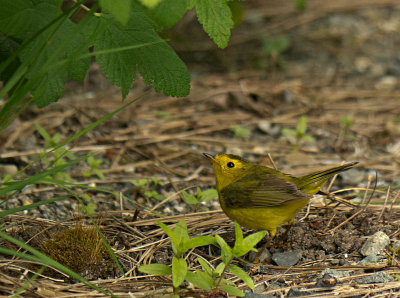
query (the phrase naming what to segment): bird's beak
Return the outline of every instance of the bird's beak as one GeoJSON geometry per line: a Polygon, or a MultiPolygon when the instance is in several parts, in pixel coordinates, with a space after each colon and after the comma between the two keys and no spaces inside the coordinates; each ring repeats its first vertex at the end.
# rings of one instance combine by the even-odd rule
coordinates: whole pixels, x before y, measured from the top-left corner
{"type": "Polygon", "coordinates": [[[203,153],[203,155],[209,159],[214,163],[216,163],[217,162],[213,155],[207,153],[203,153]]]}

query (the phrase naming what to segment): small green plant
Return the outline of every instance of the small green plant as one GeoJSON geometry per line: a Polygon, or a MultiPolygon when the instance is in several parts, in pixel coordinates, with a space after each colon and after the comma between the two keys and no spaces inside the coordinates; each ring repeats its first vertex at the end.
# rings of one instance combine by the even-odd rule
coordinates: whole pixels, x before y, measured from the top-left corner
{"type": "Polygon", "coordinates": [[[355,135],[350,131],[351,126],[355,125],[354,124],[354,120],[350,117],[346,116],[343,116],[341,119],[341,124],[342,128],[341,135],[346,139],[350,141],[352,141],[355,139],[355,135]]]}
{"type": "Polygon", "coordinates": [[[293,2],[296,8],[297,9],[301,11],[304,11],[306,8],[306,0],[291,0],[291,2],[293,2]]]}
{"type": "Polygon", "coordinates": [[[251,135],[251,129],[245,127],[239,126],[232,126],[232,128],[231,128],[234,133],[235,138],[242,141],[246,141],[250,139],[251,135]]]}
{"type": "Polygon", "coordinates": [[[199,205],[202,203],[218,197],[218,192],[214,189],[208,189],[202,192],[200,188],[198,186],[197,191],[197,196],[192,195],[183,190],[182,193],[186,203],[194,207],[194,211],[196,211],[199,209],[207,211],[209,209],[207,208],[199,205]]]}
{"type": "Polygon", "coordinates": [[[89,155],[87,159],[87,162],[90,168],[83,171],[83,176],[86,177],[90,177],[93,175],[97,175],[100,179],[104,180],[104,175],[100,168],[99,170],[99,166],[103,161],[100,159],[96,159],[91,155],[89,155]]]}
{"type": "Polygon", "coordinates": [[[261,67],[266,67],[277,66],[283,69],[285,65],[285,61],[282,55],[290,46],[290,41],[288,37],[284,35],[279,35],[272,37],[264,37],[262,40],[262,51],[263,55],[261,59],[261,67]]]}
{"type": "Polygon", "coordinates": [[[172,117],[171,113],[170,111],[166,111],[160,110],[156,109],[158,110],[154,110],[154,114],[156,117],[157,118],[166,120],[170,120],[172,117]]]}
{"type": "Polygon", "coordinates": [[[172,248],[174,252],[174,256],[172,262],[172,268],[164,264],[150,264],[139,267],[139,271],[160,276],[165,275],[172,275],[174,291],[175,295],[185,280],[197,287],[211,292],[212,295],[221,290],[231,295],[240,296],[244,296],[244,293],[236,287],[234,283],[224,278],[224,273],[228,271],[243,281],[252,289],[254,289],[254,284],[250,276],[238,266],[231,264],[233,259],[243,256],[251,250],[255,250],[256,244],[265,237],[267,231],[260,231],[243,238],[243,234],[238,224],[235,221],[235,230],[236,238],[233,250],[218,234],[214,237],[210,236],[202,236],[193,238],[189,238],[186,223],[182,219],[176,226],[175,230],[172,230],[164,224],[158,223],[163,230],[171,239],[172,248]],[[221,258],[222,262],[213,268],[204,260],[200,258],[197,259],[200,265],[202,270],[197,270],[193,272],[188,270],[188,266],[183,256],[189,249],[210,244],[218,244],[221,249],[221,258]]]}
{"type": "Polygon", "coordinates": [[[81,197],[84,201],[86,203],[81,206],[80,205],[80,210],[84,213],[89,215],[93,215],[94,214],[97,207],[98,206],[94,203],[93,203],[91,198],[88,194],[84,193],[86,194],[82,194],[81,197]]]}
{"type": "Polygon", "coordinates": [[[150,264],[139,267],[139,271],[150,274],[158,275],[159,276],[172,274],[174,292],[176,292],[184,281],[188,271],[188,267],[185,258],[182,257],[187,251],[193,248],[208,245],[216,242],[215,238],[211,236],[202,236],[191,238],[189,238],[187,226],[185,220],[179,221],[174,230],[173,230],[161,222],[156,222],[170,238],[174,255],[172,262],[172,268],[164,264],[150,264]]]}
{"type": "Polygon", "coordinates": [[[150,179],[143,178],[139,180],[130,180],[131,183],[136,186],[140,193],[147,199],[155,198],[156,199],[161,201],[165,199],[165,196],[157,192],[155,189],[158,185],[163,186],[165,186],[163,182],[158,180],[156,177],[152,177],[150,181],[150,179]]]}
{"type": "Polygon", "coordinates": [[[306,116],[302,116],[299,120],[296,127],[296,130],[286,128],[282,129],[282,135],[296,148],[303,142],[315,142],[315,140],[311,135],[307,134],[306,135],[307,127],[307,118],[306,116]]]}
{"type": "MultiPolygon", "coordinates": [[[[41,126],[37,123],[35,123],[35,126],[40,135],[42,136],[45,142],[44,145],[44,150],[51,150],[50,152],[42,152],[40,155],[41,161],[46,168],[50,167],[53,162],[55,166],[61,166],[66,164],[68,160],[75,160],[77,157],[64,147],[57,147],[61,141],[61,136],[58,132],[53,137],[41,126]],[[52,148],[57,148],[52,151],[52,148]]],[[[53,178],[66,181],[72,181],[72,179],[68,173],[64,172],[56,172],[53,178]]]]}

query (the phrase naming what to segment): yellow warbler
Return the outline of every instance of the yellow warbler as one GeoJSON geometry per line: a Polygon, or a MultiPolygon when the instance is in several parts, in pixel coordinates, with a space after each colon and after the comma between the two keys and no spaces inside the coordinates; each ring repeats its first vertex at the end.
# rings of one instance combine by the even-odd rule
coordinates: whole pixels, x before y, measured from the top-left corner
{"type": "Polygon", "coordinates": [[[272,239],[275,236],[277,228],[287,223],[292,224],[295,216],[303,207],[307,205],[311,196],[317,193],[330,177],[338,173],[349,169],[355,166],[358,162],[351,162],[325,170],[319,171],[300,177],[296,177],[286,174],[274,169],[250,162],[238,156],[231,154],[224,154],[213,156],[204,152],[205,156],[211,160],[214,170],[216,182],[216,188],[218,192],[220,205],[227,216],[234,221],[247,228],[257,230],[268,230],[272,239]]]}

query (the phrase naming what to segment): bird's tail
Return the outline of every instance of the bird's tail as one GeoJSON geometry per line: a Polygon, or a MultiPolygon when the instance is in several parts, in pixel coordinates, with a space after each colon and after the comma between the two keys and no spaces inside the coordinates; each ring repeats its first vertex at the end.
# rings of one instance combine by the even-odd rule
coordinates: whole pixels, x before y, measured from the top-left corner
{"type": "Polygon", "coordinates": [[[342,165],[325,170],[316,172],[297,178],[296,184],[299,189],[308,195],[312,195],[318,192],[321,187],[326,183],[328,179],[336,174],[350,169],[359,163],[357,162],[351,162],[342,165]]]}

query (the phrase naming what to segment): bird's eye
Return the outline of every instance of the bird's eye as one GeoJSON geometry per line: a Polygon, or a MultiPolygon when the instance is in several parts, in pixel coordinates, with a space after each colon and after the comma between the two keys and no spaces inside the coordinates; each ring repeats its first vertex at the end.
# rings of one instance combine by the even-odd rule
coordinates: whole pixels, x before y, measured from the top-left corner
{"type": "Polygon", "coordinates": [[[236,165],[232,162],[228,162],[227,165],[229,168],[232,168],[236,165]]]}

